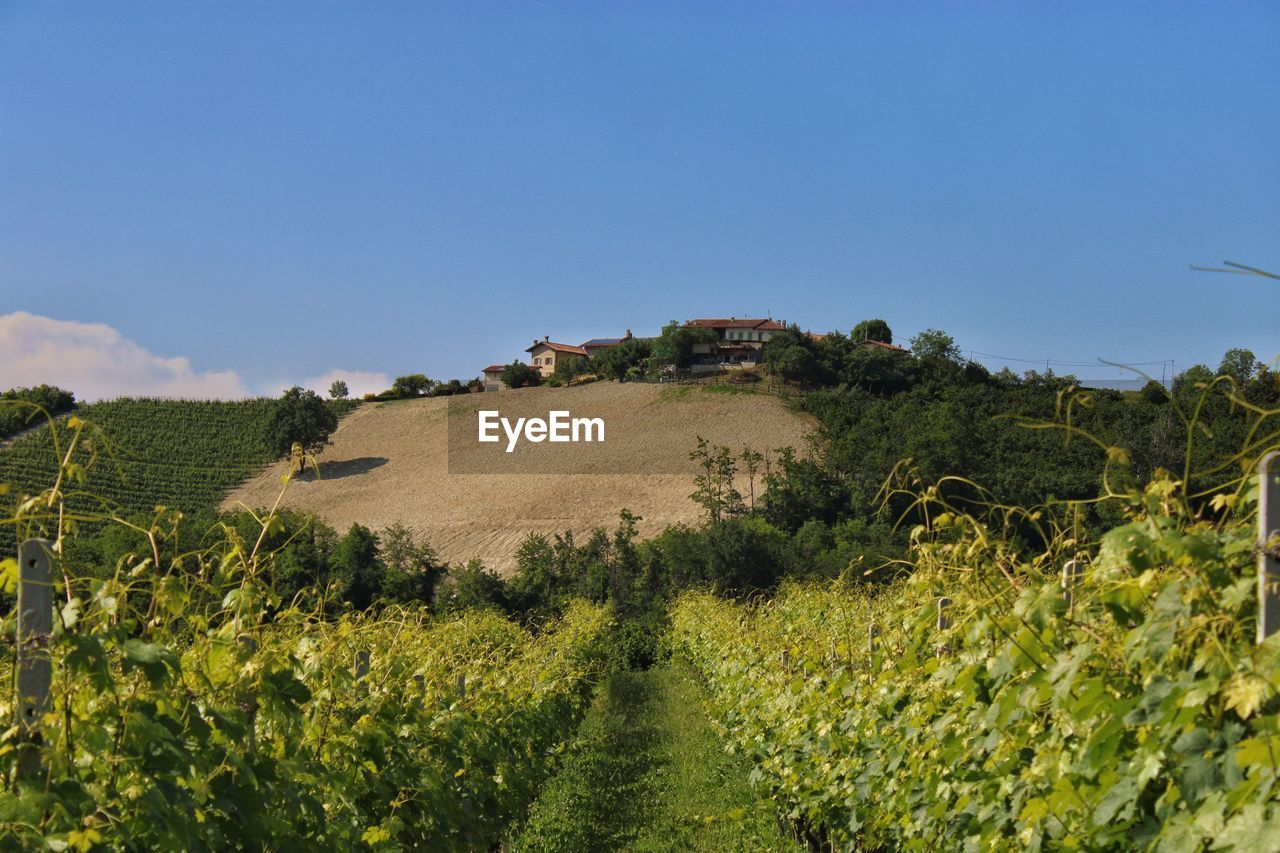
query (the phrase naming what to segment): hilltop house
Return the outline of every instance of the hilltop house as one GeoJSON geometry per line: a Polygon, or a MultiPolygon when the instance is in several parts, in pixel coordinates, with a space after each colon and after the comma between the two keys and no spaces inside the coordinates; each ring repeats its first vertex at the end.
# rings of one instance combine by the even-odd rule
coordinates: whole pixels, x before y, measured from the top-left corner
{"type": "Polygon", "coordinates": [[[586,352],[588,357],[592,357],[599,351],[616,346],[633,339],[633,335],[630,329],[627,329],[624,336],[620,338],[594,338],[583,343],[581,346],[586,352]]]}
{"type": "Polygon", "coordinates": [[[582,346],[575,346],[551,341],[545,336],[541,341],[535,340],[532,346],[524,350],[530,354],[530,365],[539,372],[543,378],[551,376],[554,372],[557,362],[572,358],[588,358],[588,351],[582,346]]]}
{"type": "Polygon", "coordinates": [[[909,350],[901,346],[870,339],[865,339],[857,343],[860,346],[876,348],[894,352],[909,352],[909,350]]]}
{"type": "Polygon", "coordinates": [[[727,319],[697,319],[686,321],[685,326],[707,328],[717,332],[717,341],[694,345],[691,370],[695,372],[705,372],[729,366],[742,367],[760,364],[764,343],[777,333],[786,330],[786,323],[768,318],[763,319],[731,317],[727,319]]]}
{"type": "Polygon", "coordinates": [[[498,391],[508,387],[500,380],[500,375],[507,365],[497,364],[486,367],[482,372],[484,391],[498,391]]]}

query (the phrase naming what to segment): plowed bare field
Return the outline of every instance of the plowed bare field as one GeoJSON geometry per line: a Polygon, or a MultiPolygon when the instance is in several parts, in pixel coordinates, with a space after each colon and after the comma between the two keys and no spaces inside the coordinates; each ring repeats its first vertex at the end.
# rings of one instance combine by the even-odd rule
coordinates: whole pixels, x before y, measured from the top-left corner
{"type": "MultiPolygon", "coordinates": [[[[801,451],[814,424],[766,394],[727,393],[702,387],[603,382],[563,389],[534,388],[460,397],[367,404],[344,419],[321,458],[321,479],[306,475],[291,482],[282,505],[318,515],[342,533],[355,521],[377,530],[399,521],[423,537],[450,563],[476,558],[502,573],[511,573],[518,544],[529,532],[586,534],[599,525],[612,529],[623,507],[640,516],[640,535],[651,536],[670,524],[697,521],[701,509],[689,499],[696,467],[688,458],[698,436],[739,451],[747,446],[763,453],[789,446],[801,451]],[[476,411],[482,408],[520,415],[557,410],[603,418],[607,427],[604,444],[523,444],[509,455],[499,446],[475,443],[476,411]]],[[[279,491],[286,464],[277,462],[230,494],[223,507],[271,505],[279,491]]]]}

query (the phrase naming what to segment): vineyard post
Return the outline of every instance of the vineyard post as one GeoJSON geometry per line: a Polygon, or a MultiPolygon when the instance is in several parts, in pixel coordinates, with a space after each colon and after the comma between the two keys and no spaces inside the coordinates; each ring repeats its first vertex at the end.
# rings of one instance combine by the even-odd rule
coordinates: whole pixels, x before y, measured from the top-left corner
{"type": "Polygon", "coordinates": [[[1083,567],[1078,560],[1073,558],[1064,564],[1061,576],[1061,586],[1069,618],[1073,612],[1075,593],[1075,589],[1083,572],[1083,567]]]}
{"type": "Polygon", "coordinates": [[[23,737],[16,771],[20,778],[37,775],[40,769],[39,730],[41,719],[48,709],[52,672],[49,644],[53,620],[52,586],[49,559],[51,544],[45,539],[28,539],[21,543],[19,550],[19,578],[17,608],[17,700],[18,724],[23,737]]]}
{"type": "Polygon", "coordinates": [[[457,692],[459,700],[465,700],[466,696],[466,678],[465,674],[459,674],[457,678],[457,692]]]}
{"type": "Polygon", "coordinates": [[[369,670],[370,660],[370,655],[369,651],[364,649],[355,651],[354,660],[354,674],[357,682],[362,682],[367,675],[369,670]]]}
{"type": "Polygon", "coordinates": [[[413,681],[416,689],[413,704],[416,710],[420,712],[424,710],[423,696],[425,692],[425,676],[420,673],[413,675],[413,681]]]}
{"type": "Polygon", "coordinates": [[[1257,640],[1260,644],[1268,636],[1280,629],[1280,554],[1268,548],[1268,543],[1275,537],[1280,535],[1280,451],[1273,451],[1263,456],[1259,463],[1259,495],[1258,512],[1259,542],[1257,550],[1258,593],[1259,609],[1257,640]]]}
{"type": "Polygon", "coordinates": [[[871,623],[868,630],[868,646],[870,654],[874,654],[878,646],[878,641],[881,631],[877,623],[871,623]]]}
{"type": "MultiPolygon", "coordinates": [[[[951,619],[948,611],[952,604],[952,600],[946,596],[942,596],[937,599],[937,617],[936,628],[939,633],[947,631],[951,626],[951,619]]],[[[944,643],[939,645],[937,653],[939,657],[946,651],[946,644],[944,643]]]]}

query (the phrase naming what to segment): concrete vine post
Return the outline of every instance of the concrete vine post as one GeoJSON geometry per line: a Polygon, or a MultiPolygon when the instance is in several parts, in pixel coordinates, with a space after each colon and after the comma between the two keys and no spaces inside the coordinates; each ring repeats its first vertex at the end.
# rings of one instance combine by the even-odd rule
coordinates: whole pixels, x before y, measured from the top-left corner
{"type": "Polygon", "coordinates": [[[1071,559],[1064,564],[1061,575],[1061,586],[1069,617],[1073,614],[1075,595],[1075,589],[1083,573],[1083,567],[1079,560],[1071,559]]]}
{"type": "Polygon", "coordinates": [[[1259,483],[1258,516],[1259,540],[1257,548],[1258,599],[1259,605],[1257,639],[1259,643],[1280,629],[1280,550],[1268,548],[1268,544],[1274,537],[1280,537],[1280,451],[1273,451],[1263,456],[1259,463],[1259,483]]]}
{"type": "MultiPolygon", "coordinates": [[[[940,634],[950,629],[952,623],[949,611],[953,601],[947,596],[942,596],[937,599],[937,616],[936,629],[940,634]]],[[[937,653],[939,657],[948,650],[945,642],[939,645],[937,653]]]]}
{"type": "Polygon", "coordinates": [[[367,650],[356,650],[354,657],[354,663],[353,667],[355,679],[358,683],[363,681],[368,674],[370,663],[370,652],[367,650]]]}
{"type": "Polygon", "coordinates": [[[44,714],[48,712],[52,673],[49,643],[53,625],[53,592],[50,565],[50,541],[42,539],[29,539],[21,543],[18,556],[19,568],[17,607],[17,629],[16,680],[18,724],[22,737],[17,767],[18,777],[30,777],[38,774],[40,767],[40,728],[44,714]]]}

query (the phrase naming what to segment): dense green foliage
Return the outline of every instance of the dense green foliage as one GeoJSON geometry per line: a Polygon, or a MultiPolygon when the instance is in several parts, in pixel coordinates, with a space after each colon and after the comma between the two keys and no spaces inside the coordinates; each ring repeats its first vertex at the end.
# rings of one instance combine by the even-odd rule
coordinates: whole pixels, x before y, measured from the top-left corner
{"type": "MultiPolygon", "coordinates": [[[[302,587],[287,598],[272,579],[297,571],[301,536],[277,515],[223,517],[214,545],[183,550],[183,527],[173,511],[159,511],[148,525],[111,521],[98,539],[117,529],[137,546],[109,565],[80,566],[67,520],[69,495],[61,489],[77,462],[65,462],[54,485],[19,506],[9,521],[25,537],[41,531],[53,541],[55,623],[46,647],[54,672],[49,710],[38,719],[39,740],[28,740],[16,726],[0,734],[0,768],[9,784],[0,796],[0,845],[8,849],[122,849],[217,850],[236,848],[311,849],[474,849],[492,844],[509,822],[521,817],[589,699],[591,684],[607,659],[608,611],[582,602],[567,602],[558,621],[543,624],[537,636],[492,612],[439,621],[428,608],[389,605],[395,577],[411,587],[429,575],[434,555],[395,527],[379,538],[358,526],[330,549],[331,578],[326,588],[302,587]],[[379,599],[381,608],[362,612],[333,608],[333,600],[379,599]],[[367,572],[376,563],[387,568],[380,576],[367,572]],[[281,535],[289,546],[271,550],[281,535]],[[33,760],[36,772],[17,772],[33,760]]],[[[11,559],[0,564],[7,592],[13,592],[16,567],[11,559]]],[[[16,609],[0,618],[0,632],[15,637],[16,609]]],[[[0,716],[15,717],[14,696],[0,698],[0,716]]],[[[14,657],[0,658],[0,670],[12,679],[14,657]]]]}
{"type": "Polygon", "coordinates": [[[681,599],[674,616],[678,644],[707,676],[729,739],[758,763],[760,780],[776,789],[783,806],[843,847],[1022,849],[1047,847],[1257,850],[1273,846],[1280,821],[1274,755],[1280,746],[1274,697],[1280,681],[1280,641],[1254,646],[1252,526],[1184,521],[1160,509],[1164,481],[1148,492],[1147,509],[1107,535],[1069,606],[1056,578],[1065,550],[1022,555],[971,518],[942,519],[918,545],[912,578],[873,597],[842,587],[798,587],[750,610],[699,593],[681,599]],[[937,599],[950,596],[953,628],[936,631],[937,599]],[[880,628],[876,651],[867,650],[871,624],[880,628]]]}
{"type": "Polygon", "coordinates": [[[849,338],[855,341],[864,341],[869,340],[889,344],[893,343],[892,332],[886,321],[879,319],[872,319],[858,322],[849,333],[849,338]]]}
{"type": "MultiPolygon", "coordinates": [[[[440,624],[415,611],[384,611],[380,617],[347,616],[323,622],[291,607],[267,621],[256,618],[265,591],[235,562],[209,566],[210,581],[228,589],[226,608],[194,611],[190,599],[203,597],[182,574],[141,592],[137,572],[74,589],[51,648],[57,678],[39,757],[52,784],[41,774],[0,795],[0,844],[33,849],[60,842],[80,847],[95,839],[114,849],[220,850],[249,844],[300,849],[397,848],[427,842],[432,849],[473,849],[490,841],[527,805],[585,705],[606,627],[604,610],[578,606],[536,638],[497,616],[478,613],[440,624]],[[352,662],[357,649],[370,653],[369,674],[357,680],[352,662]]],[[[17,753],[14,730],[0,742],[0,769],[11,775],[17,753]]],[[[0,714],[13,715],[12,701],[4,698],[0,714]]]]}
{"type": "Polygon", "coordinates": [[[540,373],[535,369],[517,360],[506,366],[499,374],[500,381],[509,387],[514,388],[536,385],[540,382],[540,373]]]}
{"type": "Polygon", "coordinates": [[[0,440],[6,439],[34,426],[42,425],[43,419],[41,410],[50,415],[58,415],[71,410],[75,404],[74,396],[70,391],[44,384],[29,388],[14,388],[0,393],[0,440]]]}
{"type": "Polygon", "coordinates": [[[673,321],[662,328],[660,337],[651,342],[650,351],[649,368],[651,372],[656,372],[664,368],[673,368],[677,370],[685,370],[692,364],[695,345],[713,343],[719,339],[714,329],[700,326],[681,325],[673,321]]]}
{"type": "Polygon", "coordinates": [[[629,338],[616,345],[600,350],[590,358],[590,367],[600,378],[624,381],[640,377],[645,372],[647,361],[653,353],[653,343],[647,339],[629,338]]]}
{"type": "Polygon", "coordinates": [[[270,446],[276,457],[288,455],[296,445],[304,454],[315,455],[331,442],[330,436],[338,424],[338,416],[332,403],[327,403],[315,392],[295,386],[286,391],[273,405],[267,425],[267,433],[270,446]]]}
{"type": "Polygon", "coordinates": [[[426,395],[436,383],[423,374],[409,374],[395,378],[391,390],[392,395],[399,399],[410,399],[426,395]]]}
{"type": "Polygon", "coordinates": [[[789,586],[774,598],[743,606],[701,592],[684,594],[673,610],[675,644],[707,677],[729,741],[756,761],[759,781],[773,789],[790,816],[807,822],[815,839],[842,849],[1074,849],[1273,850],[1280,835],[1280,790],[1274,758],[1280,739],[1280,637],[1256,644],[1255,459],[1280,440],[1275,411],[1253,407],[1237,393],[1229,401],[1243,410],[1239,432],[1207,437],[1198,419],[1214,406],[1215,389],[1204,389],[1187,416],[1176,400],[1165,402],[1184,423],[1182,471],[1202,463],[1190,477],[1159,471],[1140,487],[1129,452],[1110,449],[1093,496],[1022,510],[966,484],[962,501],[904,472],[884,500],[911,502],[911,551],[898,580],[886,586],[853,585],[848,577],[831,585],[789,586]],[[1069,559],[1082,571],[1068,597],[1060,578],[1069,559]],[[1117,519],[1098,537],[1084,520],[1099,501],[1095,519],[1117,519]]]}
{"type": "MultiPolygon", "coordinates": [[[[268,427],[277,402],[268,398],[230,402],[144,399],[123,399],[79,406],[74,419],[59,421],[56,431],[46,428],[32,431],[0,451],[0,483],[9,486],[7,494],[0,492],[0,518],[9,517],[20,502],[54,484],[68,447],[75,445],[64,471],[71,520],[109,512],[126,515],[140,512],[150,516],[158,505],[188,513],[215,509],[230,490],[276,456],[268,427]]],[[[14,540],[11,527],[0,525],[0,552],[12,553],[14,540]]],[[[336,401],[325,404],[337,415],[354,409],[354,402],[336,401]]]]}
{"type": "MultiPolygon", "coordinates": [[[[882,363],[885,373],[814,390],[797,399],[798,405],[820,421],[818,449],[808,455],[774,459],[761,512],[772,524],[792,534],[815,520],[832,528],[848,521],[898,520],[911,502],[895,500],[885,507],[876,499],[889,476],[904,458],[923,482],[941,482],[946,497],[959,502],[976,494],[966,481],[974,481],[1007,503],[1022,505],[1095,498],[1104,491],[1103,472],[1114,453],[1122,453],[1128,464],[1114,471],[1114,488],[1147,483],[1162,469],[1192,479],[1191,494],[1201,493],[1210,485],[1221,462],[1239,450],[1251,426],[1248,407],[1280,406],[1280,380],[1263,367],[1238,386],[1221,376],[1213,393],[1203,395],[1204,383],[1216,381],[1206,368],[1199,384],[1183,373],[1171,396],[1157,385],[1138,393],[1074,388],[1072,380],[1031,374],[1019,379],[1011,374],[989,375],[944,359],[928,363],[903,354],[862,347],[849,350],[844,367],[882,363]],[[1193,414],[1199,425],[1189,434],[1188,423],[1193,414]]],[[[1120,518],[1111,506],[1086,507],[1083,522],[1099,533],[1120,518]]],[[[828,336],[823,347],[843,347],[828,336]]]]}
{"type": "Polygon", "coordinates": [[[587,357],[571,356],[565,356],[557,359],[552,378],[556,379],[561,383],[567,383],[591,371],[587,357]]]}

